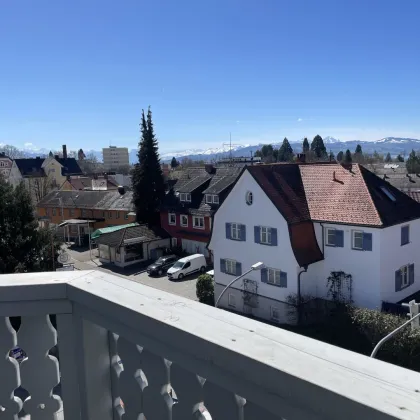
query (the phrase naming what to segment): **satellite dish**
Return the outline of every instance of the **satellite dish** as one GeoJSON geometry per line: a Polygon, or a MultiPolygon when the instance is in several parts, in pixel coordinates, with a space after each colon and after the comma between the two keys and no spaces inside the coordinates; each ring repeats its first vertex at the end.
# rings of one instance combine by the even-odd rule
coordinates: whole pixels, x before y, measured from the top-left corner
{"type": "Polygon", "coordinates": [[[59,263],[64,264],[68,263],[71,259],[70,255],[67,253],[65,252],[58,255],[57,260],[59,263]]]}

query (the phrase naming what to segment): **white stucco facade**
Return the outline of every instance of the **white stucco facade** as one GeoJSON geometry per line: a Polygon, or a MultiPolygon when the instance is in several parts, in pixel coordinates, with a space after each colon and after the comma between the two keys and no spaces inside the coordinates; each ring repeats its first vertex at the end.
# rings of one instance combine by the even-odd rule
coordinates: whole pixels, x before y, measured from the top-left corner
{"type": "MultiPolygon", "coordinates": [[[[277,322],[284,322],[288,309],[286,304],[288,296],[296,295],[298,274],[302,270],[295,257],[290,240],[288,224],[276,207],[250,174],[245,171],[215,215],[212,237],[209,246],[214,255],[215,297],[217,298],[223,289],[236,276],[224,273],[220,263],[221,258],[241,262],[242,273],[248,270],[252,264],[261,261],[267,267],[277,269],[287,273],[287,288],[262,282],[260,271],[252,272],[244,278],[256,281],[256,292],[259,302],[250,310],[244,303],[243,280],[236,282],[222,298],[220,306],[240,312],[246,312],[262,318],[272,319],[272,307],[278,306],[285,317],[277,322]],[[271,246],[254,243],[254,226],[265,226],[277,229],[277,246],[271,246]],[[246,241],[227,239],[225,223],[238,223],[246,226],[246,241]],[[253,204],[248,206],[245,198],[248,191],[253,193],[253,204]]],[[[301,294],[327,299],[327,279],[332,271],[342,271],[352,276],[352,284],[351,297],[355,305],[372,309],[380,309],[383,301],[395,303],[414,293],[420,289],[420,219],[408,223],[384,228],[363,227],[339,224],[314,222],[315,235],[325,259],[309,265],[307,272],[301,274],[301,294]],[[414,282],[397,291],[396,285],[396,271],[402,267],[414,264],[414,282]],[[371,250],[353,250],[352,241],[353,231],[359,231],[371,236],[371,250]],[[327,246],[326,233],[327,228],[343,231],[343,246],[327,246]],[[409,225],[410,239],[408,244],[401,245],[401,227],[409,225]]]]}
{"type": "Polygon", "coordinates": [[[9,174],[9,183],[14,186],[16,187],[21,181],[22,183],[23,177],[15,161],[14,160],[9,174]]]}
{"type": "MultiPolygon", "coordinates": [[[[287,223],[274,205],[248,172],[244,172],[229,195],[214,216],[214,224],[212,236],[209,247],[214,253],[215,292],[216,298],[223,288],[221,285],[226,285],[236,277],[221,272],[220,259],[231,259],[241,263],[243,272],[247,271],[255,262],[262,262],[268,267],[278,269],[287,273],[287,287],[280,287],[261,282],[261,272],[257,271],[249,273],[244,279],[256,281],[257,295],[268,300],[282,312],[288,296],[297,292],[297,275],[300,270],[291,246],[287,223]],[[276,227],[278,246],[273,246],[254,243],[254,226],[276,227]],[[238,241],[226,239],[225,223],[239,223],[246,226],[246,241],[238,241]],[[246,204],[246,194],[250,191],[253,195],[253,205],[246,204]]],[[[258,308],[244,308],[242,292],[243,288],[243,281],[239,280],[231,289],[221,302],[221,306],[228,307],[229,294],[234,294],[236,306],[232,309],[241,312],[247,312],[262,318],[270,318],[270,303],[259,297],[258,308]]]]}

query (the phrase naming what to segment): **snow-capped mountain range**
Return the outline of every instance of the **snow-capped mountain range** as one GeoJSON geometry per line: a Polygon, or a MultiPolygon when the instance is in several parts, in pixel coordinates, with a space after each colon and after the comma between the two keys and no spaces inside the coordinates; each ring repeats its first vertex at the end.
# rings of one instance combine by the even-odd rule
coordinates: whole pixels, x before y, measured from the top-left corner
{"type": "MultiPolygon", "coordinates": [[[[328,150],[337,153],[348,149],[353,152],[358,144],[360,144],[364,153],[373,153],[374,151],[385,154],[389,152],[393,156],[400,154],[408,155],[411,150],[420,150],[420,139],[392,137],[387,137],[373,141],[361,141],[357,140],[345,141],[340,140],[331,136],[327,136],[323,140],[328,150]]],[[[207,161],[227,157],[231,154],[236,157],[241,156],[251,156],[265,144],[260,143],[256,145],[249,145],[249,144],[233,146],[229,152],[229,146],[217,147],[205,149],[190,149],[171,152],[165,152],[163,149],[160,157],[163,162],[169,162],[174,157],[179,160],[183,158],[188,158],[194,160],[203,160],[207,161]]],[[[49,149],[35,147],[32,143],[27,143],[22,150],[26,157],[47,156],[50,151],[49,149]]],[[[302,140],[297,141],[289,140],[293,149],[296,153],[301,152],[302,140]]],[[[102,151],[92,150],[84,150],[85,155],[94,154],[99,161],[102,161],[102,151]]],[[[137,162],[137,150],[132,148],[129,152],[129,158],[131,164],[137,162]]],[[[280,147],[282,142],[271,143],[274,148],[280,147]]],[[[69,156],[75,156],[73,152],[69,149],[69,156]]]]}
{"type": "MultiPolygon", "coordinates": [[[[374,151],[385,154],[389,152],[393,156],[400,154],[407,154],[413,149],[417,150],[420,149],[420,139],[389,137],[374,141],[362,141],[356,140],[346,141],[342,141],[331,136],[328,136],[322,139],[328,151],[332,150],[335,154],[341,151],[345,151],[348,149],[353,152],[359,143],[365,153],[373,153],[374,151]]],[[[217,149],[195,149],[161,154],[162,161],[170,161],[174,156],[176,159],[187,158],[195,160],[210,160],[229,156],[229,152],[235,157],[242,156],[251,156],[265,144],[261,143],[257,145],[244,145],[232,147],[230,152],[228,147],[217,149]]],[[[302,140],[296,141],[290,140],[290,144],[296,153],[300,152],[302,147],[302,140]]],[[[282,142],[271,143],[274,148],[280,147],[282,142]]]]}

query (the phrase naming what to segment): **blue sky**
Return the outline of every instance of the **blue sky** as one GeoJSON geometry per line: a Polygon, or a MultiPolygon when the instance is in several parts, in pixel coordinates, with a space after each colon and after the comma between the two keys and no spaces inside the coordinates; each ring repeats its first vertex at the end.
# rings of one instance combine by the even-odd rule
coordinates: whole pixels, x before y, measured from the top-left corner
{"type": "Polygon", "coordinates": [[[387,0],[290,0],[132,0],[12,1],[0,0],[0,143],[57,149],[65,142],[70,149],[100,149],[110,144],[135,148],[138,142],[141,109],[151,104],[161,152],[222,146],[232,131],[232,142],[242,144],[280,141],[286,136],[293,141],[318,134],[346,139],[374,140],[385,136],[420,137],[420,34],[418,22],[420,4],[418,0],[391,1],[387,0]]]}

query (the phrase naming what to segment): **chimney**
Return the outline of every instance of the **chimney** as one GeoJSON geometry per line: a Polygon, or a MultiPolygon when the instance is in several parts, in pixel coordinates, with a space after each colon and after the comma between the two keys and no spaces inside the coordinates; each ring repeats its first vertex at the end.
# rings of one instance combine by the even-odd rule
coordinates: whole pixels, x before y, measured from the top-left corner
{"type": "Polygon", "coordinates": [[[62,146],[63,154],[63,158],[66,159],[67,159],[67,150],[66,145],[64,145],[62,146]]]}
{"type": "Polygon", "coordinates": [[[214,173],[214,166],[211,164],[206,164],[205,167],[205,171],[210,174],[214,173]]]}
{"type": "Polygon", "coordinates": [[[124,186],[120,186],[122,185],[118,186],[118,192],[121,194],[119,195],[123,195],[125,194],[125,190],[124,186]]]}
{"type": "Polygon", "coordinates": [[[306,158],[305,153],[301,153],[297,154],[297,161],[300,163],[304,163],[306,162],[306,158]]]}
{"type": "Polygon", "coordinates": [[[54,157],[57,161],[59,159],[59,155],[55,155],[54,157]]]}

